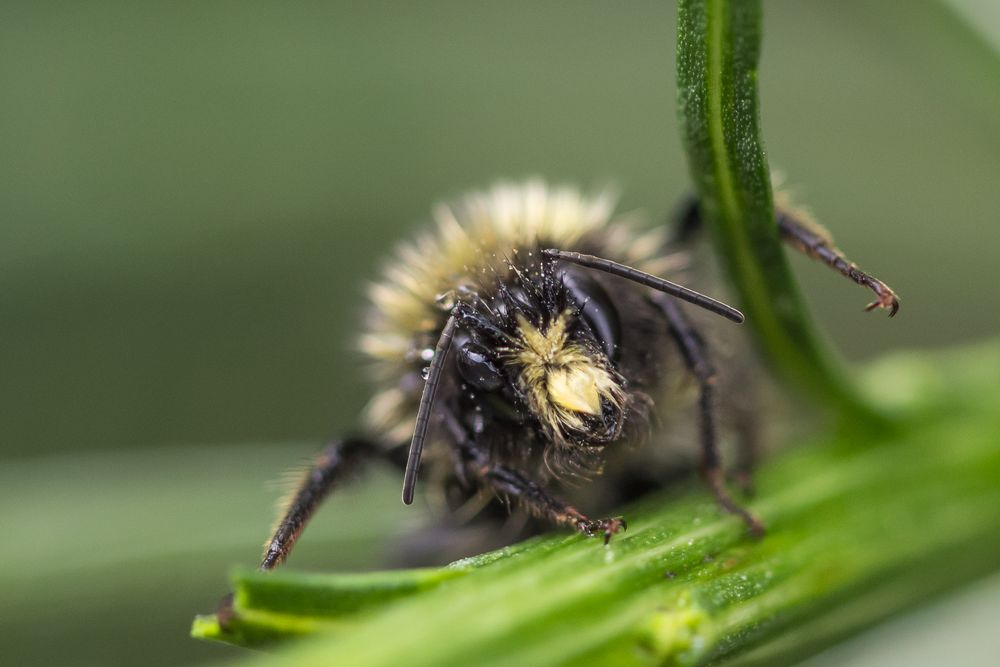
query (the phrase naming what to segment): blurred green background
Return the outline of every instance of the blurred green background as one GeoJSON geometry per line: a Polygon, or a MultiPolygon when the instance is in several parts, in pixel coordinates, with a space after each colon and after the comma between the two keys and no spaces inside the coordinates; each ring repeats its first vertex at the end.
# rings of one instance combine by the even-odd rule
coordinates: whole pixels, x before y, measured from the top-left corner
{"type": "MultiPolygon", "coordinates": [[[[12,664],[178,664],[240,655],[235,649],[195,642],[185,636],[192,613],[209,610],[224,591],[227,566],[253,563],[272,518],[273,480],[314,451],[325,437],[350,429],[369,392],[350,347],[365,286],[384,251],[426,217],[432,202],[502,177],[540,176],[589,186],[616,183],[624,206],[663,220],[688,185],[674,111],[674,7],[667,2],[447,2],[2,3],[0,17],[0,527],[9,547],[0,578],[0,650],[12,664]]],[[[770,159],[857,261],[887,279],[904,300],[897,320],[861,313],[867,295],[815,266],[794,261],[818,318],[844,356],[857,361],[903,347],[952,345],[997,334],[1000,297],[994,278],[1000,174],[1000,13],[989,0],[887,1],[768,0],[761,76],[763,120],[770,159]]],[[[392,476],[376,474],[375,483],[342,494],[317,520],[296,555],[296,566],[330,570],[371,567],[391,554],[391,538],[420,523],[420,511],[402,512],[392,476]],[[329,518],[364,506],[354,522],[329,518]]]]}

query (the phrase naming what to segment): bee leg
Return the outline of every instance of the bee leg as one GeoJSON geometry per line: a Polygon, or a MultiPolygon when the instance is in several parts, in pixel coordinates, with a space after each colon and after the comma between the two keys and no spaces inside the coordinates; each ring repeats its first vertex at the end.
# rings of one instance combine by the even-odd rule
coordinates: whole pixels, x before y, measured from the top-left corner
{"type": "Polygon", "coordinates": [[[282,516],[266,546],[259,569],[265,571],[271,570],[285,561],[305,526],[319,505],[335,484],[341,481],[361,463],[369,459],[386,456],[380,447],[370,441],[354,439],[337,439],[324,448],[290,497],[282,516]]]}
{"type": "MultiPolygon", "coordinates": [[[[821,261],[856,283],[871,290],[877,298],[865,308],[869,311],[878,308],[888,309],[890,318],[899,310],[899,299],[886,284],[863,271],[846,257],[844,253],[836,247],[829,232],[817,223],[787,207],[775,205],[775,217],[781,239],[794,248],[812,258],[821,261]]],[[[691,195],[684,199],[673,216],[675,220],[672,243],[689,243],[698,233],[704,225],[697,198],[691,195]]]]}
{"type": "Polygon", "coordinates": [[[493,488],[495,492],[514,498],[530,513],[535,516],[556,524],[570,527],[588,536],[602,535],[606,544],[613,535],[628,528],[623,518],[590,519],[575,508],[549,493],[542,487],[519,471],[504,466],[488,465],[478,471],[479,477],[493,488]]]}
{"type": "Polygon", "coordinates": [[[868,311],[880,308],[889,310],[889,317],[895,316],[899,308],[899,300],[891,288],[884,283],[863,271],[855,264],[847,259],[843,252],[835,246],[829,233],[818,224],[807,219],[796,216],[794,212],[786,209],[776,208],[775,213],[780,235],[785,242],[810,257],[821,261],[856,283],[871,290],[877,298],[864,309],[868,311]]]}
{"type": "Polygon", "coordinates": [[[555,524],[567,526],[587,536],[603,536],[604,544],[608,543],[613,535],[626,530],[627,526],[623,518],[590,519],[575,508],[547,491],[539,484],[515,469],[490,462],[487,455],[472,444],[466,444],[461,447],[467,477],[489,487],[497,494],[514,499],[533,516],[555,524]]]}
{"type": "Polygon", "coordinates": [[[758,518],[734,500],[727,489],[717,441],[714,396],[715,372],[709,361],[703,340],[693,328],[679,305],[672,298],[654,293],[649,296],[665,315],[671,335],[678,346],[686,365],[698,381],[700,389],[699,405],[701,421],[702,471],[720,506],[729,512],[738,516],[745,522],[751,535],[760,536],[764,531],[764,526],[758,518]]]}
{"type": "MultiPolygon", "coordinates": [[[[269,571],[284,562],[313,513],[334,485],[366,459],[379,456],[388,458],[386,453],[375,444],[365,440],[346,439],[334,441],[327,445],[304,476],[287,503],[281,519],[267,543],[260,567],[261,571],[269,571]]],[[[216,609],[217,620],[223,629],[229,628],[236,617],[233,601],[233,595],[229,594],[222,599],[216,609]]]]}

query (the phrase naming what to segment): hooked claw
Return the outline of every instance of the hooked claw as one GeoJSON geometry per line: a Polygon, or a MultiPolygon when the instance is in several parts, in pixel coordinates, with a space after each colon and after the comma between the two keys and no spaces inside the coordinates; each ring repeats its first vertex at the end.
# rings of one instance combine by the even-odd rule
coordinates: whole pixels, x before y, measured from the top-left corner
{"type": "Polygon", "coordinates": [[[898,298],[892,290],[882,282],[875,281],[876,284],[869,285],[876,295],[876,300],[866,306],[865,311],[871,311],[877,308],[889,309],[889,317],[895,316],[899,309],[900,304],[898,298]]]}

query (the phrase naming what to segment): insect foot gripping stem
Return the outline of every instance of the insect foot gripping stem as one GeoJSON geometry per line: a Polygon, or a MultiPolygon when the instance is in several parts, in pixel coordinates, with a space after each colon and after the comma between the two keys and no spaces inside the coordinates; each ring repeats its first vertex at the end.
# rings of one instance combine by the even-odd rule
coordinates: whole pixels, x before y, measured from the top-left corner
{"type": "Polygon", "coordinates": [[[596,520],[584,519],[577,522],[577,530],[588,537],[593,537],[603,534],[603,540],[605,545],[609,544],[612,535],[627,531],[627,522],[621,517],[616,517],[596,520]]]}

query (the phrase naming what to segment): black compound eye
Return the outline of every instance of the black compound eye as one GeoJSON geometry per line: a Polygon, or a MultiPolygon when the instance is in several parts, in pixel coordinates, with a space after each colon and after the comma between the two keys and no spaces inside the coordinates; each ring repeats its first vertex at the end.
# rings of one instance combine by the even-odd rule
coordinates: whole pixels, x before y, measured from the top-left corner
{"type": "Polygon", "coordinates": [[[580,316],[590,328],[608,358],[613,361],[617,360],[621,338],[621,326],[617,309],[604,289],[598,282],[582,272],[567,270],[562,275],[562,280],[571,299],[580,311],[580,316]]]}
{"type": "Polygon", "coordinates": [[[477,389],[484,391],[495,391],[501,388],[506,382],[503,374],[486,347],[472,341],[467,341],[459,346],[457,356],[458,369],[464,381],[477,389]]]}

